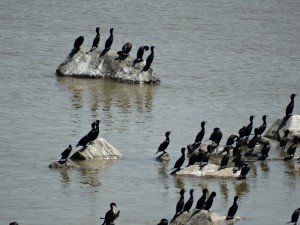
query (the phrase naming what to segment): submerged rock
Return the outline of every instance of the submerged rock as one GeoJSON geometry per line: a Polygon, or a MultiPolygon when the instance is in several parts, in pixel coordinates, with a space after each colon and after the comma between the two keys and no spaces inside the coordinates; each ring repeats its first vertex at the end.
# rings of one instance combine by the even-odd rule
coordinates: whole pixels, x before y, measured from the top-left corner
{"type": "Polygon", "coordinates": [[[288,138],[291,141],[295,135],[300,137],[300,115],[292,115],[288,120],[282,119],[278,119],[276,120],[265,134],[264,136],[271,139],[279,141],[279,137],[283,137],[285,130],[289,130],[290,132],[288,138]]]}
{"type": "Polygon", "coordinates": [[[168,153],[162,153],[162,154],[156,157],[156,160],[160,162],[163,162],[170,161],[170,157],[168,153]]]}
{"type": "Polygon", "coordinates": [[[98,139],[94,140],[92,144],[90,144],[74,153],[71,157],[72,160],[80,160],[99,159],[119,159],[123,157],[121,153],[114,147],[112,145],[102,138],[96,138],[98,139]]]}
{"type": "Polygon", "coordinates": [[[87,50],[81,48],[78,50],[73,49],[71,53],[67,57],[58,67],[56,71],[57,75],[62,76],[69,76],[89,78],[105,78],[123,82],[135,83],[156,84],[160,83],[160,79],[156,75],[155,71],[151,67],[149,70],[141,72],[145,65],[145,61],[137,64],[133,68],[132,66],[134,59],[129,55],[124,59],[119,59],[119,56],[116,51],[110,50],[104,56],[99,57],[103,50],[99,48],[97,48],[90,53],[86,54],[87,50]]]}
{"type": "Polygon", "coordinates": [[[49,168],[53,169],[62,168],[79,168],[79,166],[75,163],[69,160],[65,163],[61,163],[58,161],[54,161],[50,163],[49,168]]]}
{"type": "Polygon", "coordinates": [[[219,165],[213,164],[208,164],[205,166],[200,170],[200,169],[199,165],[192,165],[184,168],[176,173],[176,175],[183,175],[188,176],[188,175],[200,177],[204,176],[209,177],[216,177],[227,178],[229,177],[236,178],[240,175],[240,171],[238,171],[235,173],[233,173],[233,167],[232,167],[219,170],[218,171],[219,165]]]}

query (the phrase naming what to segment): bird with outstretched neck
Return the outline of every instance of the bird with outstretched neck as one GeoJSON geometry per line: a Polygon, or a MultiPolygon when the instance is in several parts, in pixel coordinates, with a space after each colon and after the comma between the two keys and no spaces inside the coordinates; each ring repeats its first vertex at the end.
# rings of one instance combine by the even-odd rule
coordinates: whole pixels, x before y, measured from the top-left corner
{"type": "Polygon", "coordinates": [[[238,209],[237,200],[238,198],[237,194],[234,198],[234,200],[233,205],[229,208],[226,218],[226,220],[234,219],[234,217],[238,209]]]}
{"type": "Polygon", "coordinates": [[[91,52],[98,47],[98,45],[100,41],[100,32],[99,34],[100,29],[98,26],[96,29],[96,35],[93,41],[93,43],[91,49],[90,48],[89,52],[86,53],[87,55],[90,51],[91,52]]]}
{"type": "Polygon", "coordinates": [[[285,118],[283,119],[288,120],[290,116],[292,116],[293,111],[294,107],[294,99],[296,95],[297,94],[292,94],[290,97],[291,99],[290,103],[287,105],[286,110],[285,118]]]}
{"type": "Polygon", "coordinates": [[[169,136],[171,133],[171,131],[167,131],[165,134],[166,139],[164,140],[166,141],[162,142],[158,148],[157,152],[154,154],[157,154],[159,152],[163,152],[163,154],[167,153],[165,151],[167,148],[170,142],[170,140],[169,136]]]}
{"type": "Polygon", "coordinates": [[[102,52],[99,57],[101,57],[105,55],[111,48],[113,41],[113,32],[114,28],[111,28],[110,31],[110,35],[106,41],[105,43],[105,47],[103,51],[102,52]]]}
{"type": "Polygon", "coordinates": [[[117,213],[114,209],[114,205],[116,208],[117,206],[114,202],[110,204],[110,210],[107,211],[104,218],[100,218],[100,219],[104,219],[104,223],[103,221],[102,225],[109,225],[114,222],[113,221],[117,219],[120,213],[120,210],[117,211],[117,213]]]}
{"type": "Polygon", "coordinates": [[[202,195],[199,199],[196,204],[196,209],[201,209],[199,210],[203,209],[204,205],[206,201],[206,195],[208,191],[208,190],[204,188],[202,191],[202,195]]]}
{"type": "Polygon", "coordinates": [[[266,119],[267,117],[267,115],[263,115],[262,120],[263,120],[263,124],[259,127],[258,128],[257,135],[261,137],[261,136],[266,129],[267,125],[266,119]]]}
{"type": "Polygon", "coordinates": [[[185,190],[183,189],[181,189],[180,194],[180,198],[178,202],[177,203],[176,208],[176,212],[173,218],[174,219],[181,214],[184,207],[184,196],[185,190]]]}
{"type": "Polygon", "coordinates": [[[175,170],[179,171],[185,160],[185,150],[187,150],[183,147],[181,150],[181,154],[182,154],[180,158],[176,161],[174,167],[170,170],[177,169],[175,170]]]}
{"type": "Polygon", "coordinates": [[[72,150],[72,146],[70,144],[61,154],[61,158],[58,162],[61,164],[65,164],[67,163],[67,159],[69,156],[72,150]]]}
{"type": "Polygon", "coordinates": [[[189,212],[192,207],[193,203],[193,193],[194,189],[191,189],[190,192],[190,197],[186,203],[185,204],[183,210],[183,212],[187,212],[185,211],[189,212]]]}
{"type": "Polygon", "coordinates": [[[201,143],[204,137],[205,133],[205,127],[206,121],[202,121],[201,124],[201,129],[197,135],[193,144],[192,144],[195,148],[195,146],[199,146],[201,143]]]}
{"type": "Polygon", "coordinates": [[[76,146],[76,147],[81,146],[85,147],[86,145],[91,143],[92,142],[98,137],[99,131],[99,126],[100,120],[97,120],[91,124],[92,128],[92,130],[86,135],[80,139],[76,146]]]}
{"type": "Polygon", "coordinates": [[[206,202],[205,203],[203,209],[207,210],[209,213],[209,211],[212,206],[215,195],[216,197],[216,192],[213,191],[210,195],[206,202]]]}

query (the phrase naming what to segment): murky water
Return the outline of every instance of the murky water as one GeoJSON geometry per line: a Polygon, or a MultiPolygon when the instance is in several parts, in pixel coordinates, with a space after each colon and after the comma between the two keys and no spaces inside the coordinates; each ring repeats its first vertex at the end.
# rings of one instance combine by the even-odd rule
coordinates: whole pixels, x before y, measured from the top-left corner
{"type": "MultiPolygon", "coordinates": [[[[1,69],[0,148],[0,220],[3,225],[16,220],[22,225],[83,224],[101,224],[100,219],[108,209],[110,202],[116,202],[122,212],[115,224],[156,224],[162,218],[170,219],[174,214],[180,188],[195,189],[195,198],[199,199],[203,186],[218,193],[211,211],[224,215],[232,203],[235,194],[240,195],[238,215],[243,219],[237,224],[283,224],[289,220],[293,210],[299,206],[300,192],[300,176],[289,172],[291,164],[276,160],[252,163],[248,180],[182,178],[170,176],[170,169],[180,154],[181,147],[192,142],[200,128],[201,120],[208,120],[206,139],[215,127],[220,127],[225,139],[247,123],[251,114],[255,115],[254,126],[262,124],[261,116],[267,113],[269,125],[278,118],[282,117],[291,93],[299,94],[300,82],[299,72],[300,68],[300,2],[295,0],[281,1],[272,0],[243,2],[235,0],[225,1],[96,1],[38,1],[7,1],[0,1],[1,34],[0,61],[1,69]],[[54,73],[58,65],[68,54],[76,37],[85,35],[84,48],[91,48],[96,26],[100,26],[101,47],[108,36],[110,27],[115,27],[113,49],[118,50],[128,41],[132,42],[134,55],[140,45],[155,45],[155,58],[152,66],[163,82],[158,86],[145,86],[120,84],[104,80],[77,79],[56,77],[54,73]],[[61,152],[70,144],[74,145],[89,130],[91,121],[101,119],[100,135],[121,151],[125,159],[111,162],[98,161],[85,164],[78,170],[51,170],[47,167],[51,161],[59,158],[61,152]],[[171,156],[171,163],[161,164],[154,160],[154,154],[159,144],[163,141],[165,130],[172,130],[169,152],[171,156]]],[[[280,156],[279,150],[273,147],[270,153],[271,157],[280,156]]],[[[300,114],[296,96],[295,114],[300,114]]]]}

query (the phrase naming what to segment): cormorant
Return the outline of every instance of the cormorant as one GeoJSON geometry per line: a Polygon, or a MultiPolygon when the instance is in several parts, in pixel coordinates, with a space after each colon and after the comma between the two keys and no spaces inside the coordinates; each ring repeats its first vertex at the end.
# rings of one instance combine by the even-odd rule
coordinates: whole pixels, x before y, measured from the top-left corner
{"type": "Polygon", "coordinates": [[[291,144],[287,150],[287,155],[284,159],[285,161],[289,160],[293,158],[297,148],[297,146],[299,142],[299,138],[296,136],[294,136],[292,146],[291,144]]]}
{"type": "Polygon", "coordinates": [[[247,147],[248,147],[249,150],[243,155],[245,156],[251,156],[253,152],[257,142],[261,140],[260,139],[262,138],[258,137],[258,128],[255,128],[254,131],[254,135],[250,140],[247,147]]]}
{"type": "Polygon", "coordinates": [[[197,202],[196,207],[196,209],[201,209],[199,210],[203,209],[206,199],[206,195],[208,191],[207,189],[203,189],[202,191],[203,193],[202,195],[197,202]]]}
{"type": "Polygon", "coordinates": [[[113,32],[114,28],[111,28],[110,31],[110,35],[106,41],[105,44],[105,48],[102,52],[100,56],[100,57],[106,54],[110,49],[113,42],[113,32]]]}
{"type": "Polygon", "coordinates": [[[269,141],[265,141],[267,142],[263,143],[263,146],[261,150],[260,155],[257,160],[261,160],[260,161],[264,160],[269,156],[268,154],[270,150],[271,146],[269,141]]]}
{"type": "Polygon", "coordinates": [[[216,192],[213,191],[210,195],[208,199],[207,200],[204,205],[204,209],[208,211],[209,213],[209,210],[211,207],[213,203],[213,200],[216,195],[216,192]]]}
{"type": "Polygon", "coordinates": [[[300,212],[300,208],[296,208],[298,209],[295,209],[291,217],[291,221],[287,223],[294,223],[296,225],[298,221],[300,212]]]}
{"type": "Polygon", "coordinates": [[[245,132],[246,126],[243,126],[239,131],[239,138],[241,138],[245,137],[245,132]]]}
{"type": "Polygon", "coordinates": [[[203,157],[203,159],[200,163],[200,170],[205,166],[208,164],[210,156],[211,156],[211,153],[209,149],[205,152],[205,153],[203,157]]]}
{"type": "Polygon", "coordinates": [[[191,208],[193,204],[193,193],[194,189],[191,189],[190,192],[190,197],[186,203],[185,204],[183,210],[183,212],[187,211],[188,213],[191,208]]]}
{"type": "Polygon", "coordinates": [[[180,169],[183,164],[185,160],[185,150],[187,150],[183,147],[181,150],[182,155],[181,156],[176,162],[174,166],[171,170],[175,169],[180,170],[180,169]]]}
{"type": "MultiPolygon", "coordinates": [[[[115,203],[114,202],[110,204],[110,210],[107,211],[105,215],[104,221],[102,225],[111,225],[109,224],[113,223],[114,220],[118,218],[120,211],[116,212],[114,209],[114,206],[117,207],[115,203]]],[[[99,218],[102,219],[104,218],[99,218]]]]}
{"type": "Polygon", "coordinates": [[[258,128],[257,135],[261,137],[261,136],[265,130],[267,126],[267,122],[266,121],[267,115],[263,115],[262,120],[263,120],[263,124],[259,127],[258,128]]]}
{"type": "Polygon", "coordinates": [[[74,42],[74,48],[77,50],[79,50],[81,45],[82,45],[84,41],[84,37],[83,36],[79,36],[74,42]]]}
{"type": "Polygon", "coordinates": [[[181,214],[184,206],[184,195],[185,191],[183,188],[180,192],[180,198],[178,202],[177,203],[176,208],[176,212],[173,218],[174,219],[181,214]]]}
{"type": "Polygon", "coordinates": [[[166,153],[165,150],[166,150],[168,146],[170,141],[169,136],[171,133],[172,132],[168,131],[165,133],[166,139],[166,140],[160,144],[160,146],[158,148],[157,152],[154,154],[158,154],[156,153],[163,151],[161,152],[166,153]]]}
{"type": "Polygon", "coordinates": [[[222,133],[220,129],[221,128],[216,127],[215,129],[214,127],[214,130],[209,139],[210,141],[211,139],[212,143],[216,143],[217,145],[218,146],[222,138],[222,133]]]}
{"type": "Polygon", "coordinates": [[[232,147],[232,146],[235,142],[239,140],[239,136],[238,136],[234,134],[233,134],[229,136],[226,142],[226,145],[230,147],[232,147]]]}
{"type": "Polygon", "coordinates": [[[67,158],[68,158],[72,150],[72,146],[70,144],[61,154],[61,158],[58,162],[62,164],[67,162],[67,158]]]}
{"type": "Polygon", "coordinates": [[[291,100],[290,103],[287,105],[286,110],[286,114],[285,118],[287,119],[292,115],[294,107],[294,99],[296,95],[297,94],[293,94],[290,96],[291,100]]]}
{"type": "Polygon", "coordinates": [[[128,44],[127,42],[124,46],[123,44],[122,50],[117,52],[117,54],[120,56],[115,59],[121,61],[121,60],[125,60],[129,54],[129,52],[130,52],[132,48],[132,44],[128,42],[128,44]]]}
{"type": "Polygon", "coordinates": [[[92,123],[92,129],[88,134],[81,138],[79,142],[77,143],[76,147],[81,146],[85,147],[87,144],[93,141],[98,137],[99,131],[99,126],[100,120],[96,120],[96,121],[92,123]]]}
{"type": "Polygon", "coordinates": [[[168,220],[166,219],[161,219],[160,223],[156,224],[159,225],[168,225],[168,220]]]}
{"type": "Polygon", "coordinates": [[[238,196],[235,196],[234,199],[233,205],[230,207],[226,217],[226,220],[234,219],[234,217],[238,209],[238,206],[236,202],[237,202],[238,196]]]}
{"type": "Polygon", "coordinates": [[[250,117],[250,122],[246,127],[244,131],[244,136],[248,138],[250,135],[252,131],[253,127],[253,121],[254,117],[252,114],[250,117]]]}
{"type": "Polygon", "coordinates": [[[286,145],[288,141],[288,135],[290,131],[289,130],[285,130],[284,135],[280,140],[280,147],[284,150],[286,147],[286,145]]]}
{"type": "Polygon", "coordinates": [[[241,169],[241,172],[238,178],[237,179],[241,180],[242,179],[246,179],[246,176],[250,170],[250,168],[248,164],[249,163],[243,163],[243,165],[241,169]]]}
{"type": "Polygon", "coordinates": [[[141,62],[144,61],[143,58],[144,51],[148,51],[149,49],[149,47],[147,46],[142,46],[138,49],[137,54],[137,56],[135,60],[133,62],[132,67],[136,66],[134,65],[141,62]]]}
{"type": "Polygon", "coordinates": [[[12,222],[8,225],[20,225],[16,222],[12,222]]]}
{"type": "Polygon", "coordinates": [[[232,169],[233,171],[233,173],[235,173],[241,169],[243,167],[244,163],[244,158],[242,154],[240,153],[242,152],[238,152],[236,156],[233,160],[233,162],[235,162],[234,168],[232,169]]]}
{"type": "Polygon", "coordinates": [[[226,151],[226,153],[222,158],[220,166],[218,169],[219,170],[226,168],[229,160],[230,154],[229,150],[230,150],[228,146],[225,146],[223,151],[226,151]]]}
{"type": "Polygon", "coordinates": [[[149,70],[154,58],[154,47],[156,46],[151,46],[151,52],[147,58],[146,60],[146,64],[143,68],[141,72],[146,71],[148,71],[149,70]]]}
{"type": "Polygon", "coordinates": [[[205,134],[205,127],[206,121],[202,121],[201,124],[201,129],[199,133],[197,135],[193,144],[191,145],[195,146],[199,146],[201,143],[205,134]]]}
{"type": "Polygon", "coordinates": [[[89,52],[86,53],[89,54],[87,53],[91,52],[98,47],[99,42],[100,40],[100,36],[99,32],[100,28],[98,26],[96,29],[96,35],[93,41],[93,44],[89,52]]]}

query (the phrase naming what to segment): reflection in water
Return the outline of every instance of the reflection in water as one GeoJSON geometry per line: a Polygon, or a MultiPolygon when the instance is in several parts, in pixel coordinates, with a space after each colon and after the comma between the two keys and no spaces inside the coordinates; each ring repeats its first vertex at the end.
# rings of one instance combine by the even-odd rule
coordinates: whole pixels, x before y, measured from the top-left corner
{"type": "Polygon", "coordinates": [[[235,194],[239,196],[240,197],[248,193],[249,193],[250,189],[249,191],[249,186],[247,180],[247,179],[245,180],[238,180],[235,182],[234,183],[235,194]]]}
{"type": "Polygon", "coordinates": [[[179,176],[174,176],[175,185],[174,186],[179,189],[185,189],[185,185],[181,177],[179,176]]]}
{"type": "Polygon", "coordinates": [[[268,161],[266,160],[264,161],[263,161],[260,163],[261,169],[263,172],[268,173],[270,169],[269,164],[268,166],[268,161]]]}
{"type": "Polygon", "coordinates": [[[61,169],[60,172],[62,179],[63,186],[66,188],[70,186],[70,180],[71,180],[69,176],[69,170],[67,169],[61,169]]]}
{"type": "Polygon", "coordinates": [[[168,171],[168,169],[169,161],[167,161],[165,162],[160,164],[159,169],[158,167],[158,172],[161,176],[163,178],[161,179],[165,189],[168,189],[169,187],[168,183],[166,178],[169,176],[168,171]]]}
{"type": "Polygon", "coordinates": [[[131,112],[132,108],[136,107],[137,112],[151,112],[153,104],[154,91],[158,86],[144,85],[136,85],[120,83],[115,82],[101,79],[84,79],[69,77],[65,77],[57,76],[57,80],[60,85],[68,87],[71,92],[71,99],[73,107],[76,109],[82,108],[85,100],[89,102],[89,106],[92,112],[97,112],[97,111],[101,105],[103,111],[111,111],[112,106],[120,108],[123,112],[127,113],[131,112]]]}
{"type": "Polygon", "coordinates": [[[227,203],[228,199],[228,193],[229,191],[227,186],[227,182],[225,180],[221,180],[219,181],[220,189],[220,193],[224,198],[224,199],[227,203]]]}

